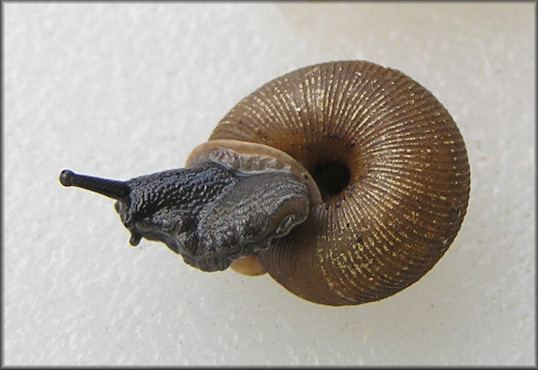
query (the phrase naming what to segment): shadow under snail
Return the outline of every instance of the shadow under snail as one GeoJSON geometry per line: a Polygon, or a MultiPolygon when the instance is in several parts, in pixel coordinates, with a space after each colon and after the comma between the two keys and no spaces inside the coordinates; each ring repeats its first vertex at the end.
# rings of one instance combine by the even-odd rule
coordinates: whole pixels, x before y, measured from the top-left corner
{"type": "Polygon", "coordinates": [[[269,274],[289,291],[307,300],[324,305],[354,305],[384,299],[420,279],[443,256],[459,230],[466,212],[470,187],[470,168],[463,139],[450,114],[428,90],[401,72],[364,61],[341,61],[318,64],[299,69],[272,80],[242,100],[219,122],[207,142],[194,149],[183,168],[164,171],[123,181],[109,180],[62,171],[59,181],[65,186],[77,186],[116,199],[115,207],[131,236],[130,243],[136,246],[142,238],[164,242],[171,250],[181,255],[186,263],[204,271],[224,270],[229,267],[246,275],[269,274]]]}

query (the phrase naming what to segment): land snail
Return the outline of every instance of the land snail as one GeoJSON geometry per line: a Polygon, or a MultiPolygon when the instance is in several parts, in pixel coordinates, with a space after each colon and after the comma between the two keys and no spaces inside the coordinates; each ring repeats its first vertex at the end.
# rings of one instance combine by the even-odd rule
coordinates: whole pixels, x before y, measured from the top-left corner
{"type": "Polygon", "coordinates": [[[302,68],[270,81],[239,102],[216,126],[207,142],[195,148],[187,160],[185,168],[173,169],[121,182],[61,171],[60,182],[65,186],[77,186],[116,199],[116,208],[124,225],[131,233],[130,244],[137,245],[142,238],[164,242],[171,250],[181,255],[186,263],[204,271],[216,271],[230,268],[247,275],[258,275],[268,272],[277,282],[296,295],[315,303],[335,306],[360,304],[379,300],[397,293],[418,280],[436,264],[456,237],[465,216],[470,191],[470,170],[465,144],[452,116],[429,91],[401,72],[365,61],[338,61],[318,64],[302,68]]]}

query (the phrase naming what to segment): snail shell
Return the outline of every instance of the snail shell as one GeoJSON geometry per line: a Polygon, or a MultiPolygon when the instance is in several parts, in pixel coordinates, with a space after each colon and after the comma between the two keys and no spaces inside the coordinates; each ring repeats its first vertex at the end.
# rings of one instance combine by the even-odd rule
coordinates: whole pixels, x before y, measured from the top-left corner
{"type": "Polygon", "coordinates": [[[204,271],[219,271],[229,267],[248,275],[269,274],[291,292],[313,302],[329,305],[350,305],[379,300],[404,289],[429,271],[452,243],[463,221],[469,197],[470,171],[464,142],[451,116],[429,91],[400,72],[361,60],[320,64],[300,69],[269,82],[238,103],[218,124],[208,141],[193,150],[184,168],[167,170],[122,181],[77,174],[69,170],[62,171],[59,180],[62,185],[79,187],[115,199],[115,207],[123,224],[131,233],[130,244],[137,245],[142,238],[163,242],[190,265],[204,271]]]}
{"type": "Polygon", "coordinates": [[[465,146],[461,134],[449,113],[429,91],[401,72],[364,61],[345,61],[319,64],[297,70],[270,81],[238,103],[219,123],[209,138],[220,146],[226,145],[221,139],[263,144],[288,154],[309,172],[318,186],[321,199],[312,203],[309,217],[286,236],[274,240],[270,248],[253,257],[259,269],[250,273],[255,274],[265,270],[286,289],[307,300],[326,305],[349,305],[375,301],[394,294],[418,280],[443,256],[459,230],[467,208],[470,185],[470,170],[465,146]]]}

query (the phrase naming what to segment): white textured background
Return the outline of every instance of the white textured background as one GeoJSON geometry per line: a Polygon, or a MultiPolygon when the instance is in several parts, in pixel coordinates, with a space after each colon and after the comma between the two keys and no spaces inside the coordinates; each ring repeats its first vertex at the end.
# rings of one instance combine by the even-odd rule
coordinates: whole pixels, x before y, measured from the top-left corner
{"type": "Polygon", "coordinates": [[[535,365],[535,195],[534,130],[535,74],[534,3],[425,4],[312,3],[227,3],[99,3],[4,3],[4,110],[3,360],[5,365],[182,365],[186,364],[323,365],[535,365]],[[340,59],[364,59],[401,70],[431,90],[452,113],[466,141],[471,163],[472,189],[468,215],[452,247],[429,274],[408,289],[386,300],[355,307],[331,308],[308,303],[288,293],[269,277],[245,278],[230,271],[208,274],[189,268],[163,245],[144,241],[139,248],[128,248],[128,232],[121,226],[111,200],[85,192],[61,187],[56,177],[63,168],[101,176],[122,179],[182,165],[192,147],[205,141],[216,123],[237,101],[270,79],[305,65],[340,59]]]}

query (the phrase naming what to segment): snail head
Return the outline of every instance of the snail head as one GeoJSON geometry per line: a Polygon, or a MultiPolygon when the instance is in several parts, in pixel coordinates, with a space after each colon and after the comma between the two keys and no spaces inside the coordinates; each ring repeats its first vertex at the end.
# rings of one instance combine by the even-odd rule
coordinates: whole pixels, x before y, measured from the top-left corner
{"type": "Polygon", "coordinates": [[[288,234],[292,228],[307,219],[310,208],[310,191],[305,181],[295,174],[284,170],[245,172],[212,162],[206,162],[192,167],[169,170],[134,178],[127,181],[117,181],[76,174],[69,170],[62,171],[60,175],[61,185],[80,187],[116,199],[115,207],[124,225],[131,233],[130,244],[137,245],[142,238],[163,242],[173,251],[181,255],[186,263],[204,271],[224,270],[235,260],[255,254],[270,247],[271,240],[288,234]]]}

